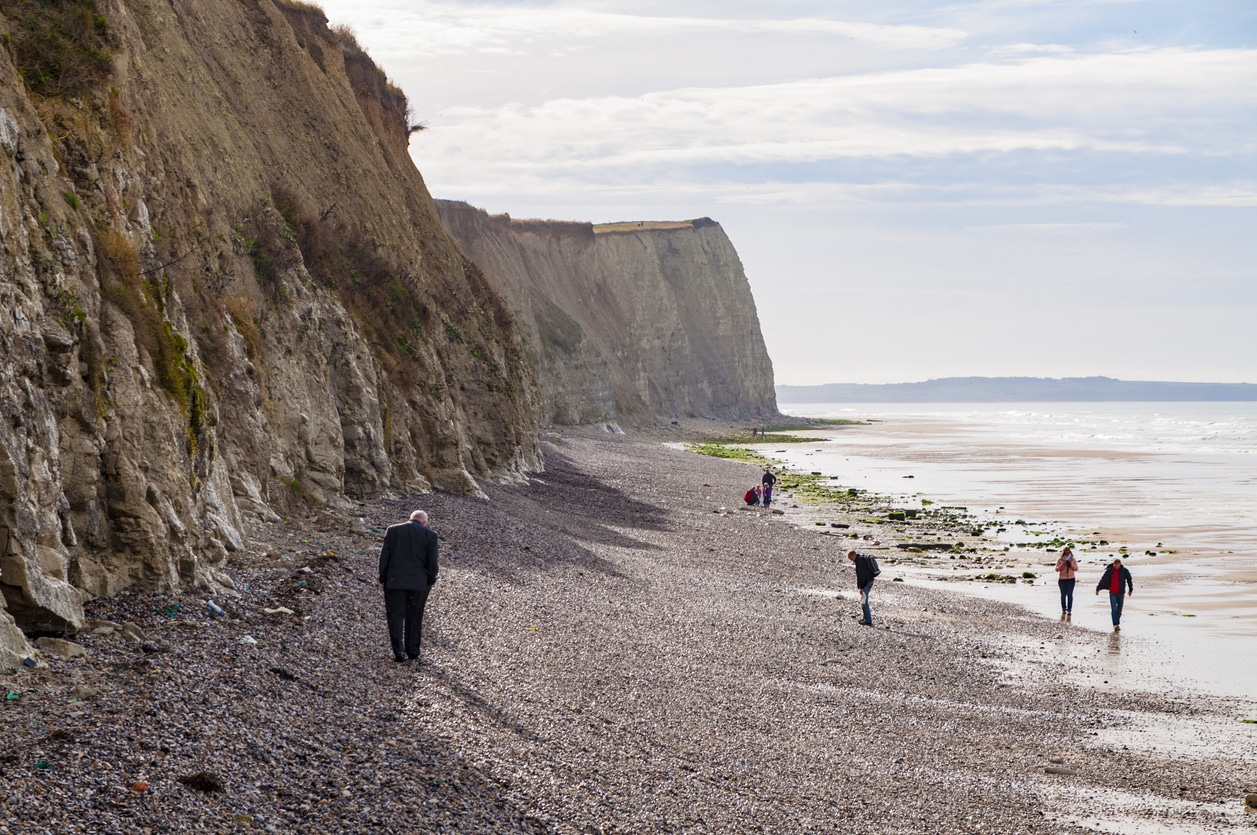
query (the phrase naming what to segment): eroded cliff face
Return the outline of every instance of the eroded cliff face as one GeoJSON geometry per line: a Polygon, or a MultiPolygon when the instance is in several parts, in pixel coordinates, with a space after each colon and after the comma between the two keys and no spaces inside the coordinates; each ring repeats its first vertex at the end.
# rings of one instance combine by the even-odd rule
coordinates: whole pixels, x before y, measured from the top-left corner
{"type": "Polygon", "coordinates": [[[509,313],[496,292],[443,232],[423,182],[407,155],[406,101],[345,33],[334,33],[314,7],[264,0],[106,0],[54,3],[0,0],[0,211],[0,664],[29,651],[21,631],[78,629],[85,599],[136,584],[217,588],[231,582],[220,569],[227,554],[242,547],[251,520],[352,497],[440,489],[476,492],[478,478],[514,479],[539,468],[537,387],[509,313]]]}
{"type": "Polygon", "coordinates": [[[639,425],[680,417],[754,419],[777,415],[772,366],[764,345],[753,298],[737,252],[719,225],[707,219],[668,223],[592,224],[514,220],[505,215],[492,216],[463,202],[437,200],[441,221],[467,254],[506,297],[539,371],[546,420],[559,424],[622,422],[639,425]]]}

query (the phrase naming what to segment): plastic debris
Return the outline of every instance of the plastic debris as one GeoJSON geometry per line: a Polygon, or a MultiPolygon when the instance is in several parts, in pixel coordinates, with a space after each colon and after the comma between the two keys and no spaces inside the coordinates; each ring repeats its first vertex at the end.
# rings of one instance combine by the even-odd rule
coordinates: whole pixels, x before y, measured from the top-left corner
{"type": "Polygon", "coordinates": [[[33,658],[29,657],[23,659],[23,665],[28,668],[36,668],[37,662],[33,658]]]}
{"type": "Polygon", "coordinates": [[[290,615],[295,614],[294,610],[283,606],[279,606],[274,608],[263,608],[263,612],[269,614],[286,614],[290,615]]]}
{"type": "Polygon", "coordinates": [[[251,636],[246,635],[238,638],[238,643],[245,645],[254,646],[258,644],[257,640],[251,636]]]}
{"type": "Polygon", "coordinates": [[[15,701],[20,699],[20,694],[16,692],[11,691],[6,693],[4,697],[4,701],[15,701]]]}
{"type": "Polygon", "coordinates": [[[211,616],[218,617],[226,617],[227,613],[212,600],[207,601],[208,610],[211,616]]]}

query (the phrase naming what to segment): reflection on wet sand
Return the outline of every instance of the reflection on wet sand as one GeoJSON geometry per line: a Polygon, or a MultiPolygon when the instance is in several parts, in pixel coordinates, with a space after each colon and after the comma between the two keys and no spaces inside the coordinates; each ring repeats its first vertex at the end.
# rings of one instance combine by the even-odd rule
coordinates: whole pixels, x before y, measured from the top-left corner
{"type": "Polygon", "coordinates": [[[1115,631],[1108,637],[1108,646],[1107,650],[1109,655],[1116,656],[1121,654],[1121,632],[1115,631]]]}

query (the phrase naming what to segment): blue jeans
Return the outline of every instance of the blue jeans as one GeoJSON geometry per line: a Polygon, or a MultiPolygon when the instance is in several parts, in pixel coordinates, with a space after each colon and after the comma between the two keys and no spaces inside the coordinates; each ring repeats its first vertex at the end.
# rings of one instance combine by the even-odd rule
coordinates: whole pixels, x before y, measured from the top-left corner
{"type": "Polygon", "coordinates": [[[872,624],[871,612],[869,602],[869,597],[873,583],[871,579],[865,586],[860,589],[862,609],[864,622],[870,625],[872,624]]]}
{"type": "Polygon", "coordinates": [[[1112,623],[1115,626],[1119,626],[1125,597],[1124,593],[1118,594],[1110,593],[1110,600],[1112,623]]]}
{"type": "Polygon", "coordinates": [[[1071,578],[1069,579],[1059,579],[1058,583],[1060,591],[1062,612],[1071,613],[1072,609],[1073,597],[1076,579],[1071,578]]]}

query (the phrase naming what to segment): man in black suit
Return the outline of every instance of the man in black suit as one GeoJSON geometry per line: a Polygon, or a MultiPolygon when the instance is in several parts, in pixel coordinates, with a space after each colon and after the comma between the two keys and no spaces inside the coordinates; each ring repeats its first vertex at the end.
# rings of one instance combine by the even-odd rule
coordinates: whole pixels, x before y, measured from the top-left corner
{"type": "Polygon", "coordinates": [[[438,570],[438,536],[427,527],[428,516],[424,510],[415,510],[410,516],[410,522],[390,526],[386,532],[379,559],[379,581],[383,585],[389,635],[395,662],[418,659],[420,651],[423,613],[430,588],[436,581],[438,570]]]}

